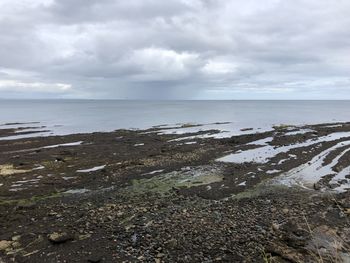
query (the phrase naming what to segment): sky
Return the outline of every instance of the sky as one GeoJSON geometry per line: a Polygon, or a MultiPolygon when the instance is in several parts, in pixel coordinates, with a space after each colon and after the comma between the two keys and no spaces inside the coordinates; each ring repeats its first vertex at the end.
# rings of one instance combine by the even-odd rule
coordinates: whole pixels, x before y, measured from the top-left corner
{"type": "Polygon", "coordinates": [[[0,98],[66,98],[89,99],[350,99],[350,0],[147,0],[0,0],[0,98]]]}

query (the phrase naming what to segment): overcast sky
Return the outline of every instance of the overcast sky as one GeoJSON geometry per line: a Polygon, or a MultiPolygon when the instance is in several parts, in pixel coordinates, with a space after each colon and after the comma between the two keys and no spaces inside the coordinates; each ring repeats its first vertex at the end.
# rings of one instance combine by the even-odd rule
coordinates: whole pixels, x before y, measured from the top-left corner
{"type": "Polygon", "coordinates": [[[169,99],[350,99],[350,0],[129,0],[0,0],[0,98],[64,98],[169,99]]]}

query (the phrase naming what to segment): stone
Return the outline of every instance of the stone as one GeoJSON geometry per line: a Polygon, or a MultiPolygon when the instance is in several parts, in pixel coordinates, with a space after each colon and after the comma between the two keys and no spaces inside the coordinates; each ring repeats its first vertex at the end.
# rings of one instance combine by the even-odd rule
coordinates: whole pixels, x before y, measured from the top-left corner
{"type": "Polygon", "coordinates": [[[12,241],[2,240],[0,242],[0,251],[6,250],[7,249],[11,247],[12,243],[12,241]]]}
{"type": "Polygon", "coordinates": [[[340,165],[341,166],[338,166],[334,167],[334,169],[337,173],[341,172],[344,168],[344,167],[340,165]]]}
{"type": "Polygon", "coordinates": [[[36,208],[36,203],[34,202],[26,202],[18,204],[18,207],[17,205],[16,210],[28,210],[36,208]]]}
{"type": "Polygon", "coordinates": [[[88,262],[93,263],[98,263],[102,261],[102,257],[99,255],[94,255],[90,256],[87,260],[88,262]]]}
{"type": "Polygon", "coordinates": [[[288,208],[284,208],[283,210],[282,208],[282,211],[284,214],[288,214],[289,213],[289,209],[288,208]]]}
{"type": "Polygon", "coordinates": [[[169,248],[175,248],[176,247],[178,243],[176,239],[175,238],[171,238],[173,239],[168,240],[165,245],[169,248]]]}
{"type": "Polygon", "coordinates": [[[284,236],[284,240],[289,247],[298,248],[303,247],[305,246],[307,241],[310,237],[310,234],[305,230],[303,231],[299,231],[301,232],[296,234],[294,233],[286,233],[284,236]],[[303,232],[305,233],[302,233],[303,232]]]}
{"type": "Polygon", "coordinates": [[[55,232],[53,233],[48,235],[49,240],[53,243],[56,244],[64,243],[73,239],[73,237],[65,232],[55,232]]]}
{"type": "Polygon", "coordinates": [[[313,185],[314,190],[321,190],[322,188],[322,187],[321,183],[318,182],[313,185]]]}
{"type": "Polygon", "coordinates": [[[135,247],[138,243],[139,239],[138,235],[135,233],[131,236],[131,240],[132,246],[134,246],[135,247]]]}
{"type": "Polygon", "coordinates": [[[18,242],[16,241],[11,244],[13,248],[17,248],[21,247],[21,244],[18,242]]]}
{"type": "Polygon", "coordinates": [[[336,183],[333,183],[329,184],[329,187],[332,189],[334,189],[340,186],[340,184],[336,183]]]}
{"type": "Polygon", "coordinates": [[[15,235],[17,236],[13,236],[12,239],[11,237],[12,241],[19,241],[21,237],[20,235],[15,235]]]}
{"type": "Polygon", "coordinates": [[[346,179],[341,179],[343,180],[338,180],[339,185],[340,184],[344,184],[348,183],[348,180],[346,179]]]}
{"type": "Polygon", "coordinates": [[[117,212],[116,216],[117,214],[117,217],[120,217],[124,215],[124,212],[120,211],[121,212],[117,212]]]}
{"type": "Polygon", "coordinates": [[[272,224],[272,228],[274,231],[278,231],[280,227],[279,224],[275,223],[272,224]]]}

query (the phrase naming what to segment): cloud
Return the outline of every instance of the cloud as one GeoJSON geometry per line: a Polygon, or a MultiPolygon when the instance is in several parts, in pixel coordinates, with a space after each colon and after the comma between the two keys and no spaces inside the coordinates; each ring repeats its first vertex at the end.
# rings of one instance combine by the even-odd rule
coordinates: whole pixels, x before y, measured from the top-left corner
{"type": "Polygon", "coordinates": [[[227,62],[222,62],[218,61],[208,60],[204,67],[203,66],[202,70],[204,73],[205,74],[213,75],[218,74],[218,75],[234,73],[236,71],[237,65],[233,64],[235,63],[227,62]]]}
{"type": "Polygon", "coordinates": [[[0,91],[4,91],[21,92],[21,91],[28,92],[28,91],[33,92],[47,92],[49,93],[54,92],[54,93],[58,92],[58,93],[67,91],[72,88],[70,84],[57,83],[53,83],[31,82],[20,82],[16,80],[0,80],[0,91]]]}
{"type": "Polygon", "coordinates": [[[263,3],[258,0],[231,1],[217,0],[131,0],[127,1],[107,0],[79,0],[75,1],[61,0],[14,1],[2,0],[0,6],[0,97],[46,97],[58,92],[62,97],[87,98],[187,99],[236,98],[340,98],[350,98],[349,76],[350,64],[348,57],[350,53],[350,2],[345,0],[334,1],[298,0],[294,1],[268,0],[263,3]],[[8,87],[16,88],[16,93],[9,93],[8,87]]]}
{"type": "Polygon", "coordinates": [[[134,50],[130,56],[127,56],[122,59],[122,64],[125,66],[136,69],[136,74],[131,74],[131,79],[138,81],[146,81],[169,80],[174,80],[186,78],[190,74],[192,69],[196,68],[199,62],[199,56],[196,54],[185,52],[178,52],[171,50],[151,47],[139,50],[134,50]]]}

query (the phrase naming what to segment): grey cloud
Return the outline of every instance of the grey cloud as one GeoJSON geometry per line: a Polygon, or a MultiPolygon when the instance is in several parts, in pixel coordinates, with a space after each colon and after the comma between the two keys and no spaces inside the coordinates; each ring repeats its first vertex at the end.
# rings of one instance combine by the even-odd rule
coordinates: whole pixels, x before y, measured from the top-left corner
{"type": "Polygon", "coordinates": [[[156,99],[227,98],[285,98],[327,98],[327,92],[333,94],[337,88],[342,97],[350,98],[348,55],[350,51],[350,2],[345,0],[333,1],[299,0],[293,1],[271,0],[262,2],[257,0],[231,1],[191,0],[131,0],[127,1],[107,0],[98,1],[90,0],[49,0],[27,1],[22,5],[9,0],[4,0],[0,7],[0,80],[3,84],[0,96],[45,97],[46,91],[34,89],[35,85],[26,84],[26,89],[19,89],[15,95],[4,87],[8,80],[17,82],[16,86],[30,82],[47,85],[47,96],[51,97],[56,90],[59,97],[156,99]],[[69,89],[60,89],[61,85],[69,85],[69,89]]]}
{"type": "Polygon", "coordinates": [[[55,1],[53,5],[47,8],[52,15],[56,22],[72,23],[99,22],[107,22],[115,20],[130,19],[138,21],[139,20],[152,19],[156,17],[166,17],[187,12],[191,6],[184,1],[168,0],[169,1],[147,0],[140,1],[138,0],[118,1],[112,0],[103,0],[99,1],[93,0],[77,0],[73,1],[65,0],[55,1]]]}

